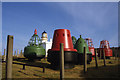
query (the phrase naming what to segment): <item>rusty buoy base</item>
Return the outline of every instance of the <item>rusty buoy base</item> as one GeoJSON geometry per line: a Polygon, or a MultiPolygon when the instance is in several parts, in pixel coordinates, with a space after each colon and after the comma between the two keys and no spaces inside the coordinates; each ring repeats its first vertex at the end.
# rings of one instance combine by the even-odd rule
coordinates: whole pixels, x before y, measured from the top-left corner
{"type": "MultiPolygon", "coordinates": [[[[64,54],[64,67],[65,69],[69,69],[74,68],[74,66],[77,62],[77,52],[67,51],[65,51],[64,54]]],[[[51,68],[56,70],[59,69],[60,69],[60,52],[58,51],[48,51],[48,54],[47,61],[51,63],[51,68]]]]}
{"type": "MultiPolygon", "coordinates": [[[[84,63],[83,57],[83,53],[78,53],[78,60],[77,64],[83,65],[84,63]]],[[[92,60],[92,54],[87,54],[87,64],[91,64],[90,63],[92,60]]]]}

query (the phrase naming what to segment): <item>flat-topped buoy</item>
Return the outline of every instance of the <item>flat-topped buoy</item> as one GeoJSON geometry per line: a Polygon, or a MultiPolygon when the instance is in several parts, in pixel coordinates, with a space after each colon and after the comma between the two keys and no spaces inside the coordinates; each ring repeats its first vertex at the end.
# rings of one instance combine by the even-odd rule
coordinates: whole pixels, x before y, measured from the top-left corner
{"type": "Polygon", "coordinates": [[[103,51],[105,51],[105,55],[106,59],[111,59],[109,58],[113,56],[112,51],[110,48],[109,43],[107,40],[102,40],[101,42],[100,40],[100,45],[99,52],[98,56],[100,57],[100,54],[102,59],[103,57],[103,51]],[[101,55],[100,53],[101,50],[101,55]]]}
{"type": "Polygon", "coordinates": [[[49,62],[50,62],[53,69],[59,69],[60,63],[60,43],[63,43],[64,45],[63,44],[64,48],[64,57],[65,67],[64,65],[65,69],[73,68],[75,64],[77,61],[77,50],[73,48],[73,45],[71,35],[69,30],[65,29],[58,29],[54,31],[53,41],[52,46],[52,48],[48,50],[48,59],[47,57],[48,61],[49,62]]]}

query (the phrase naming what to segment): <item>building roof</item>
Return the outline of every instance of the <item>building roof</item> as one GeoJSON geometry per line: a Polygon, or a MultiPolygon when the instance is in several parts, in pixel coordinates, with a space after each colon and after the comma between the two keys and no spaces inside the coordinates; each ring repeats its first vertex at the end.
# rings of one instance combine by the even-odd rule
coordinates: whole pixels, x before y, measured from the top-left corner
{"type": "Polygon", "coordinates": [[[41,34],[46,33],[45,31],[41,34]]]}

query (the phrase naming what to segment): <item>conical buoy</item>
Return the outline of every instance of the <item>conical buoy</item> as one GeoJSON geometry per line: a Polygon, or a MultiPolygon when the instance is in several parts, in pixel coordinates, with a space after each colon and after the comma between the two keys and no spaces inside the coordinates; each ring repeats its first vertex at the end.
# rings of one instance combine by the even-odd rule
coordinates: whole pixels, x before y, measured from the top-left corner
{"type": "Polygon", "coordinates": [[[54,31],[53,41],[52,46],[52,48],[48,50],[48,60],[51,64],[51,66],[55,69],[59,69],[60,59],[60,43],[61,43],[65,44],[63,45],[64,47],[64,55],[65,67],[64,65],[65,69],[72,68],[74,67],[74,65],[77,61],[77,50],[73,48],[73,45],[71,35],[69,30],[65,29],[58,29],[54,31]]]}
{"type": "Polygon", "coordinates": [[[93,53],[89,52],[89,49],[86,42],[81,36],[80,34],[80,38],[76,41],[75,48],[76,50],[77,48],[78,58],[78,64],[83,64],[84,62],[83,61],[83,57],[84,47],[86,47],[87,59],[87,63],[90,63],[92,60],[92,54],[93,53]]]}

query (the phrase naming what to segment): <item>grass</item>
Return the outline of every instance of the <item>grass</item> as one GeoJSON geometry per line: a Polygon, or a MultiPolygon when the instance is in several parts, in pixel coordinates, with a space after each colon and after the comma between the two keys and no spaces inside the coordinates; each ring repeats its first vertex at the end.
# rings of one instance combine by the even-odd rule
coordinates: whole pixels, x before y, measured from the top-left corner
{"type": "MultiPolygon", "coordinates": [[[[118,68],[120,68],[120,64],[118,60],[110,59],[109,61],[107,58],[106,63],[107,66],[105,68],[104,65],[102,58],[100,61],[98,58],[98,69],[95,68],[95,60],[91,60],[93,61],[91,63],[87,65],[88,69],[87,73],[85,75],[83,72],[83,65],[74,65],[76,66],[72,69],[65,69],[65,78],[118,78],[120,75],[119,70],[118,72],[118,68]]],[[[43,78],[41,79],[50,78],[54,78],[59,79],[60,75],[60,71],[59,70],[55,70],[49,69],[51,68],[45,68],[45,73],[43,73],[43,68],[41,68],[41,66],[45,66],[47,67],[51,64],[45,59],[40,60],[42,61],[29,62],[28,60],[15,60],[12,62],[19,63],[23,63],[21,64],[25,63],[30,64],[24,68],[27,68],[24,70],[22,69],[23,65],[15,64],[13,64],[12,77],[15,78],[43,78]],[[35,66],[36,65],[38,66],[35,66]]],[[[3,63],[2,64],[2,77],[5,78],[5,65],[7,64],[3,63]]]]}

